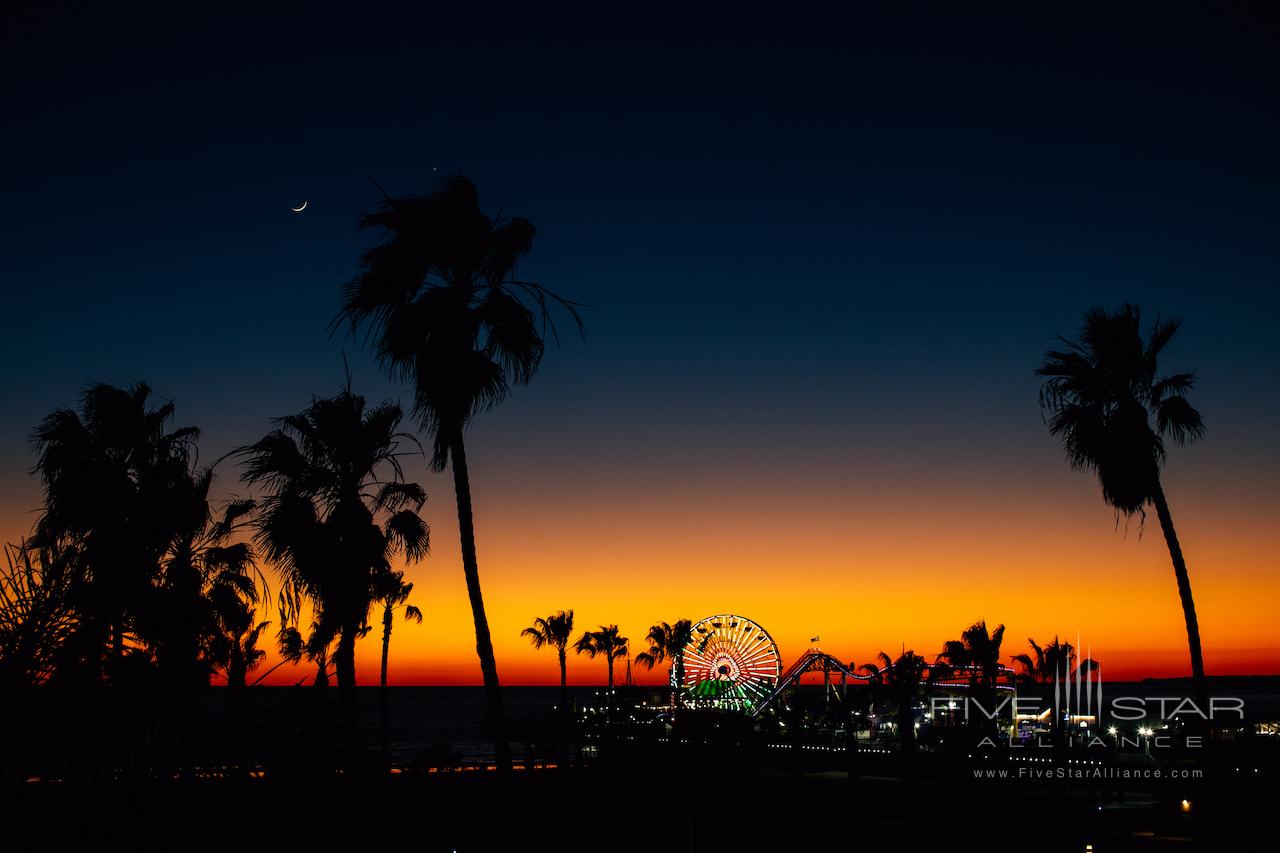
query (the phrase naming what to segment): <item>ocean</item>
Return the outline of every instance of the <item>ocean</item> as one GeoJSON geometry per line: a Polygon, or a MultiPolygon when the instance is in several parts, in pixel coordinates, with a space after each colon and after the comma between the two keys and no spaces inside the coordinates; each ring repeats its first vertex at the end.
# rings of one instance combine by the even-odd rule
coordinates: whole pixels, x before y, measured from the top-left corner
{"type": "MultiPolygon", "coordinates": [[[[391,687],[387,695],[389,725],[388,754],[393,766],[442,766],[485,764],[493,760],[493,741],[486,728],[487,712],[483,688],[469,687],[391,687]]],[[[105,729],[81,730],[95,719],[75,712],[80,703],[75,697],[38,690],[22,714],[28,733],[21,751],[29,756],[36,768],[66,766],[69,753],[108,735],[105,729]]],[[[316,691],[309,687],[258,687],[247,690],[247,711],[253,722],[254,753],[283,747],[305,751],[316,744],[316,691]]],[[[502,692],[513,756],[519,759],[545,757],[559,694],[559,687],[503,687],[502,692]]],[[[1235,678],[1210,678],[1209,693],[1222,710],[1214,718],[1220,729],[1280,722],[1280,677],[1235,678]],[[1243,720],[1230,709],[1234,707],[1243,708],[1243,720]]],[[[1102,728],[1115,724],[1124,732],[1159,724],[1162,707],[1166,714],[1191,693],[1187,679],[1105,683],[1102,694],[1110,710],[1119,699],[1124,701],[1124,716],[1114,713],[1098,722],[1102,728]]],[[[213,687],[203,693],[194,723],[194,747],[204,760],[216,762],[226,742],[223,717],[225,690],[213,687]]],[[[376,687],[358,687],[357,694],[361,749],[375,753],[381,749],[380,689],[376,687]]],[[[665,703],[664,690],[645,688],[619,688],[618,706],[644,701],[652,705],[665,703]]],[[[603,704],[603,688],[571,687],[568,692],[572,707],[603,704]]],[[[1035,688],[1019,687],[1019,698],[1051,696],[1051,690],[1041,684],[1035,688]]],[[[328,689],[329,725],[336,726],[337,689],[328,689]]],[[[151,703],[144,701],[137,706],[142,714],[151,703]]]]}
{"type": "MultiPolygon", "coordinates": [[[[493,759],[493,741],[486,728],[487,708],[483,687],[388,687],[389,757],[394,766],[424,762],[434,764],[455,761],[461,764],[487,763],[493,759]]],[[[514,757],[521,758],[530,747],[526,734],[537,722],[552,719],[560,699],[559,687],[519,687],[502,687],[503,700],[514,757]]],[[[380,748],[381,736],[380,688],[360,686],[357,690],[361,744],[367,750],[380,748]]],[[[253,714],[269,720],[274,711],[287,713],[301,697],[309,696],[307,687],[253,687],[253,714]]],[[[602,701],[603,688],[569,687],[570,706],[579,707],[602,701]]],[[[656,698],[658,691],[636,688],[632,696],[656,698]]],[[[331,688],[331,696],[336,702],[336,688],[331,688]]]]}

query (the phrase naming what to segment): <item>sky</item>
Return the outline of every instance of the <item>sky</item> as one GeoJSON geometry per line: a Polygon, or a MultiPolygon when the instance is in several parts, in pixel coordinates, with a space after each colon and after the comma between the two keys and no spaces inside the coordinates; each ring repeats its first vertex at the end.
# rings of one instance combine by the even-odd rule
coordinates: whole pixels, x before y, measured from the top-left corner
{"type": "MultiPolygon", "coordinates": [[[[502,680],[513,685],[555,681],[555,654],[535,651],[518,634],[535,616],[573,607],[581,628],[616,622],[635,646],[655,621],[739,612],[769,629],[788,664],[818,635],[824,650],[858,663],[908,647],[930,656],[975,619],[1006,625],[1008,654],[1058,634],[1087,648],[1112,678],[1187,674],[1186,637],[1169,558],[1157,524],[1117,521],[1090,476],[1070,470],[1040,417],[1034,368],[1057,334],[1074,334],[1087,307],[1131,301],[1186,322],[1161,362],[1165,372],[1196,369],[1207,440],[1170,454],[1164,482],[1191,573],[1209,674],[1280,673],[1280,475],[1277,335],[1280,117],[1274,99],[1280,26],[1256,8],[1140,9],[1081,18],[811,7],[783,18],[725,6],[575,8],[558,4],[403,11],[209,7],[202,18],[62,4],[20,5],[4,12],[4,204],[0,209],[0,536],[14,542],[32,526],[40,499],[29,432],[50,409],[74,404],[84,383],[145,381],[177,406],[177,424],[200,426],[205,462],[266,434],[271,421],[339,388],[348,363],[357,390],[373,400],[410,398],[355,340],[326,330],[361,250],[376,237],[354,226],[379,193],[427,192],[446,173],[472,177],[487,210],[530,218],[540,233],[521,274],[585,304],[586,339],[565,335],[533,381],[469,433],[481,576],[502,680]]],[[[432,555],[409,570],[425,623],[397,625],[391,650],[395,684],[479,684],[449,479],[414,470],[429,492],[432,555]]],[[[571,683],[602,683],[603,661],[570,660],[571,683]]],[[[376,680],[378,649],[371,638],[358,649],[361,680],[376,680]]],[[[233,465],[221,466],[219,495],[246,494],[233,465]]]]}

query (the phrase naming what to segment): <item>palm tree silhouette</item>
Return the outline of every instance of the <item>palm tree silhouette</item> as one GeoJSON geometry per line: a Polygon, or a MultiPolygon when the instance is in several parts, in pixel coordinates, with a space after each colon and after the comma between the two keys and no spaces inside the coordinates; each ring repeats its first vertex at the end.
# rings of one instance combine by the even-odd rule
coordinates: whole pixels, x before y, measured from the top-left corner
{"type": "Polygon", "coordinates": [[[243,775],[248,764],[248,749],[249,743],[246,693],[248,674],[256,669],[267,653],[258,646],[261,636],[271,623],[267,621],[257,621],[257,611],[245,600],[237,596],[234,601],[227,600],[215,605],[216,618],[219,630],[210,641],[209,655],[214,671],[222,674],[226,681],[223,700],[229,752],[232,766],[243,775]]]}
{"type": "Polygon", "coordinates": [[[58,551],[36,549],[31,543],[25,541],[17,545],[4,545],[5,566],[0,567],[0,690],[6,695],[23,688],[47,683],[55,673],[59,657],[76,630],[76,613],[72,604],[72,585],[76,578],[75,553],[71,548],[58,551]]]}
{"type": "Polygon", "coordinates": [[[529,638],[534,648],[539,649],[548,646],[555,648],[558,654],[560,673],[560,699],[561,715],[566,716],[569,712],[567,696],[567,676],[566,651],[573,634],[574,611],[570,609],[556,612],[545,617],[536,617],[531,626],[521,630],[521,636],[529,638]]]}
{"type": "Polygon", "coordinates": [[[360,273],[344,287],[341,310],[333,328],[345,323],[352,332],[368,323],[378,356],[393,377],[414,383],[414,412],[433,441],[432,468],[441,472],[452,462],[464,572],[475,626],[477,648],[495,740],[495,760],[501,774],[510,770],[510,746],[506,739],[497,667],[479,580],[471,491],[464,433],[474,415],[501,404],[514,384],[528,384],[540,364],[544,349],[543,331],[556,331],[548,309],[554,303],[566,309],[581,330],[574,305],[539,285],[514,277],[519,261],[531,250],[535,229],[525,218],[488,217],[480,208],[475,186],[465,177],[453,176],[443,181],[429,196],[386,197],[378,209],[362,217],[361,228],[381,230],[384,239],[362,255],[360,273]]]}
{"type": "Polygon", "coordinates": [[[1099,307],[1087,311],[1078,341],[1064,340],[1065,349],[1048,351],[1037,374],[1046,378],[1039,396],[1052,435],[1060,437],[1071,467],[1093,471],[1100,481],[1104,501],[1125,516],[1144,515],[1147,504],[1154,504],[1172,561],[1189,643],[1194,690],[1201,709],[1208,705],[1199,629],[1188,571],[1161,482],[1160,470],[1166,456],[1166,437],[1183,446],[1204,436],[1203,416],[1186,399],[1197,378],[1192,371],[1159,377],[1157,359],[1180,327],[1181,320],[1157,318],[1149,333],[1143,336],[1140,308],[1126,303],[1113,313],[1099,307]]]}
{"type": "MultiPolygon", "coordinates": [[[[1060,641],[1056,634],[1051,642],[1041,647],[1033,638],[1027,638],[1033,654],[1022,653],[1012,656],[1012,660],[1019,665],[1018,680],[1024,683],[1060,683],[1065,685],[1078,674],[1083,675],[1099,669],[1098,662],[1090,658],[1082,659],[1077,665],[1077,651],[1071,643],[1060,641]]],[[[1057,706],[1057,691],[1052,709],[1050,730],[1055,746],[1066,746],[1062,741],[1063,730],[1062,709],[1057,706]]]]}
{"type": "Polygon", "coordinates": [[[574,645],[576,653],[584,654],[593,659],[598,655],[604,655],[607,663],[609,708],[613,708],[614,662],[617,657],[625,657],[628,653],[629,639],[620,635],[617,624],[606,626],[602,625],[598,631],[586,631],[574,645]]]}
{"type": "MultiPolygon", "coordinates": [[[[215,545],[204,550],[203,559],[208,576],[204,595],[209,605],[213,629],[207,641],[207,654],[215,671],[222,674],[230,691],[246,688],[246,678],[266,653],[256,647],[262,632],[271,623],[255,621],[257,614],[256,606],[261,598],[257,585],[249,572],[253,565],[253,555],[247,542],[237,542],[227,546],[215,545]]],[[[222,524],[229,535],[234,525],[222,524]]],[[[234,514],[234,508],[229,508],[225,520],[234,514]]]]}
{"type": "Polygon", "coordinates": [[[142,634],[155,636],[156,658],[160,666],[166,691],[178,707],[193,705],[197,698],[188,692],[194,685],[207,685],[211,674],[220,672],[225,678],[224,707],[233,765],[242,769],[245,764],[246,731],[245,702],[246,676],[266,654],[256,644],[267,623],[256,623],[256,606],[260,599],[259,581],[265,596],[267,584],[257,568],[255,555],[249,543],[239,538],[256,504],[251,500],[234,499],[226,503],[220,515],[215,515],[208,497],[214,473],[211,467],[193,477],[185,497],[188,509],[184,526],[177,531],[163,564],[163,581],[154,594],[154,613],[140,621],[154,624],[142,634]]]}
{"type": "Polygon", "coordinates": [[[59,408],[47,416],[32,434],[39,458],[35,467],[44,487],[43,511],[36,525],[32,546],[52,552],[71,547],[77,552],[78,575],[71,592],[77,614],[76,657],[105,675],[115,677],[130,637],[136,638],[139,610],[156,601],[152,592],[162,575],[162,561],[177,531],[184,527],[191,504],[185,499],[192,477],[190,467],[199,430],[189,427],[167,431],[175,409],[171,403],[150,407],[151,389],[141,382],[126,389],[99,383],[83,391],[79,411],[59,408]]]}
{"type": "Polygon", "coordinates": [[[678,694],[684,687],[684,651],[690,640],[693,623],[688,619],[679,619],[673,624],[662,622],[652,625],[645,639],[649,644],[649,649],[636,655],[634,661],[650,670],[665,660],[671,660],[674,672],[674,686],[672,692],[672,702],[674,707],[679,708],[678,694]]]}
{"type": "Polygon", "coordinates": [[[266,655],[266,651],[257,646],[263,633],[270,625],[269,621],[257,622],[257,608],[241,606],[233,613],[220,613],[219,618],[224,633],[215,639],[215,649],[211,654],[214,670],[222,675],[226,682],[228,697],[247,688],[247,676],[256,669],[266,655]]]}
{"type": "Polygon", "coordinates": [[[984,619],[979,620],[964,630],[960,639],[947,641],[937,659],[955,673],[962,673],[967,677],[971,695],[982,708],[969,718],[978,721],[978,727],[987,731],[994,730],[996,721],[994,715],[996,711],[996,686],[1000,671],[1001,647],[1006,626],[1000,625],[993,631],[989,631],[984,619]]]}
{"type": "Polygon", "coordinates": [[[70,548],[76,573],[68,588],[77,621],[70,648],[61,657],[69,675],[90,688],[155,683],[157,703],[111,702],[106,710],[118,739],[114,746],[124,767],[138,767],[148,735],[153,738],[161,773],[177,768],[181,729],[209,672],[201,658],[201,639],[208,627],[198,568],[181,566],[177,550],[194,517],[203,522],[209,507],[200,485],[212,475],[194,471],[196,428],[168,430],[174,411],[172,403],[151,407],[151,390],[143,383],[124,388],[99,383],[84,390],[78,411],[57,408],[32,433],[39,457],[35,468],[44,486],[44,506],[33,536],[33,546],[52,554],[70,548]]]}
{"type": "Polygon", "coordinates": [[[380,682],[381,739],[384,762],[389,753],[388,670],[389,648],[393,625],[395,611],[403,608],[405,620],[421,624],[423,620],[422,610],[406,601],[412,593],[413,583],[404,581],[403,571],[395,571],[386,573],[378,582],[377,598],[383,607],[382,623],[383,627],[380,682]]]}
{"type": "MultiPolygon", "coordinates": [[[[284,664],[299,664],[304,658],[317,668],[311,686],[323,690],[329,686],[331,679],[330,664],[332,657],[332,648],[336,635],[336,627],[319,619],[311,622],[308,634],[304,637],[297,625],[289,625],[281,628],[277,635],[277,639],[281,660],[271,671],[284,664]]],[[[281,607],[282,618],[288,618],[297,605],[289,604],[281,607]]],[[[270,675],[270,671],[254,683],[270,675]]]]}
{"type": "Polygon", "coordinates": [[[1048,683],[1065,680],[1071,677],[1075,673],[1077,653],[1072,643],[1061,641],[1056,635],[1050,643],[1041,646],[1032,638],[1027,638],[1033,654],[1021,653],[1013,656],[1012,660],[1019,664],[1021,671],[1018,676],[1019,680],[1028,683],[1048,683]]]}
{"type": "Polygon", "coordinates": [[[895,710],[901,752],[907,756],[913,755],[916,748],[914,704],[921,692],[932,680],[931,667],[923,657],[915,654],[912,650],[905,650],[895,661],[882,651],[878,654],[877,663],[864,664],[860,669],[870,675],[873,692],[889,703],[895,710]]]}
{"type": "Polygon", "coordinates": [[[260,503],[256,540],[283,578],[282,618],[288,625],[296,622],[302,598],[309,600],[318,616],[318,638],[337,636],[334,658],[347,763],[350,768],[357,757],[355,642],[366,630],[369,611],[392,558],[399,553],[412,563],[426,555],[429,531],[419,514],[427,495],[420,485],[403,480],[401,441],[417,444],[413,437],[397,431],[402,417],[400,406],[387,402],[366,410],[365,399],[346,389],[332,398],[316,399],[302,413],[277,419],[275,429],[260,441],[238,451],[245,460],[244,480],[269,489],[260,503]]]}

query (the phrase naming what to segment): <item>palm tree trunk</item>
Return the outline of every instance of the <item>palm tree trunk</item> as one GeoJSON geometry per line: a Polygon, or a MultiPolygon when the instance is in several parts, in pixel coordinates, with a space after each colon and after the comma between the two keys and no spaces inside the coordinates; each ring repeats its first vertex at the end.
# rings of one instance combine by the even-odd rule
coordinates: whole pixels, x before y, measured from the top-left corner
{"type": "Polygon", "coordinates": [[[124,655],[124,629],[121,621],[112,623],[111,630],[111,656],[108,665],[108,674],[114,686],[120,676],[120,670],[124,655]]]}
{"type": "Polygon", "coordinates": [[[1184,616],[1190,651],[1194,693],[1197,704],[1203,713],[1208,713],[1207,691],[1198,622],[1187,568],[1161,484],[1156,481],[1154,500],[1162,530],[1171,556],[1184,616]]]}
{"type": "Polygon", "coordinates": [[[382,647],[380,683],[381,739],[383,762],[387,763],[389,753],[388,689],[387,685],[388,671],[389,645],[393,624],[393,608],[388,604],[384,609],[383,624],[384,629],[382,647]]]}
{"type": "Polygon", "coordinates": [[[567,697],[567,676],[566,651],[563,647],[558,649],[561,680],[560,678],[560,698],[562,714],[567,720],[569,712],[567,697]]]}
{"type": "Polygon", "coordinates": [[[109,694],[110,722],[115,748],[112,765],[120,767],[128,767],[130,763],[130,744],[126,722],[121,717],[122,698],[123,694],[120,684],[122,675],[124,652],[124,630],[121,621],[114,621],[110,629],[111,649],[110,658],[105,663],[104,671],[107,673],[111,689],[109,694]]]}
{"type": "Polygon", "coordinates": [[[328,687],[330,682],[328,671],[328,660],[327,655],[322,653],[317,659],[317,673],[313,685],[318,688],[323,689],[328,687]]]}
{"type": "Polygon", "coordinates": [[[557,719],[557,724],[559,728],[559,740],[560,758],[567,766],[570,750],[570,724],[570,711],[567,698],[567,675],[566,650],[562,645],[558,650],[560,670],[560,712],[557,719]]]}
{"type": "Polygon", "coordinates": [[[358,726],[355,689],[356,685],[354,659],[355,641],[358,627],[349,625],[342,628],[335,653],[335,665],[339,694],[339,704],[343,737],[344,763],[348,776],[356,772],[358,726]]]}
{"type": "Polygon", "coordinates": [[[224,696],[224,711],[230,736],[230,754],[231,764],[237,775],[244,775],[247,763],[246,756],[246,739],[244,716],[244,706],[246,686],[246,667],[242,653],[241,638],[237,636],[231,653],[227,671],[227,685],[224,696]]]}
{"type": "Polygon", "coordinates": [[[490,722],[493,731],[497,772],[501,775],[507,775],[511,769],[510,745],[506,737],[502,700],[495,658],[479,580],[469,478],[463,438],[460,429],[450,444],[464,572],[476,631],[476,647],[481,667],[490,722]]]}
{"type": "Polygon", "coordinates": [[[901,750],[903,754],[909,756],[914,754],[916,745],[914,721],[914,712],[912,701],[908,700],[905,704],[899,704],[898,713],[898,725],[901,750]]]}
{"type": "Polygon", "coordinates": [[[611,656],[607,656],[607,695],[606,710],[607,714],[611,715],[613,708],[614,697],[613,693],[614,675],[614,658],[611,656]]]}

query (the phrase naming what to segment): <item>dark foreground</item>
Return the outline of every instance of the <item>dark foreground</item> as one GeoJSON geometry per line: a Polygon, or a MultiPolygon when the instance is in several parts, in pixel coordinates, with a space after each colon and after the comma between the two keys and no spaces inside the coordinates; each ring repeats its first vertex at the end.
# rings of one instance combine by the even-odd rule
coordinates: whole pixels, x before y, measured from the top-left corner
{"type": "Polygon", "coordinates": [[[1185,850],[1262,849],[1278,802],[1274,791],[1260,786],[1199,784],[1182,789],[1127,790],[1122,799],[1095,787],[928,777],[915,783],[871,774],[852,783],[841,769],[816,772],[658,761],[636,766],[521,771],[504,780],[484,771],[391,776],[363,779],[148,782],[111,784],[45,783],[10,785],[4,797],[3,816],[9,840],[28,839],[21,849],[56,850],[113,849],[132,851],[335,851],[407,849],[417,851],[681,851],[801,849],[983,850],[1025,848],[1040,851],[1185,850]]]}

